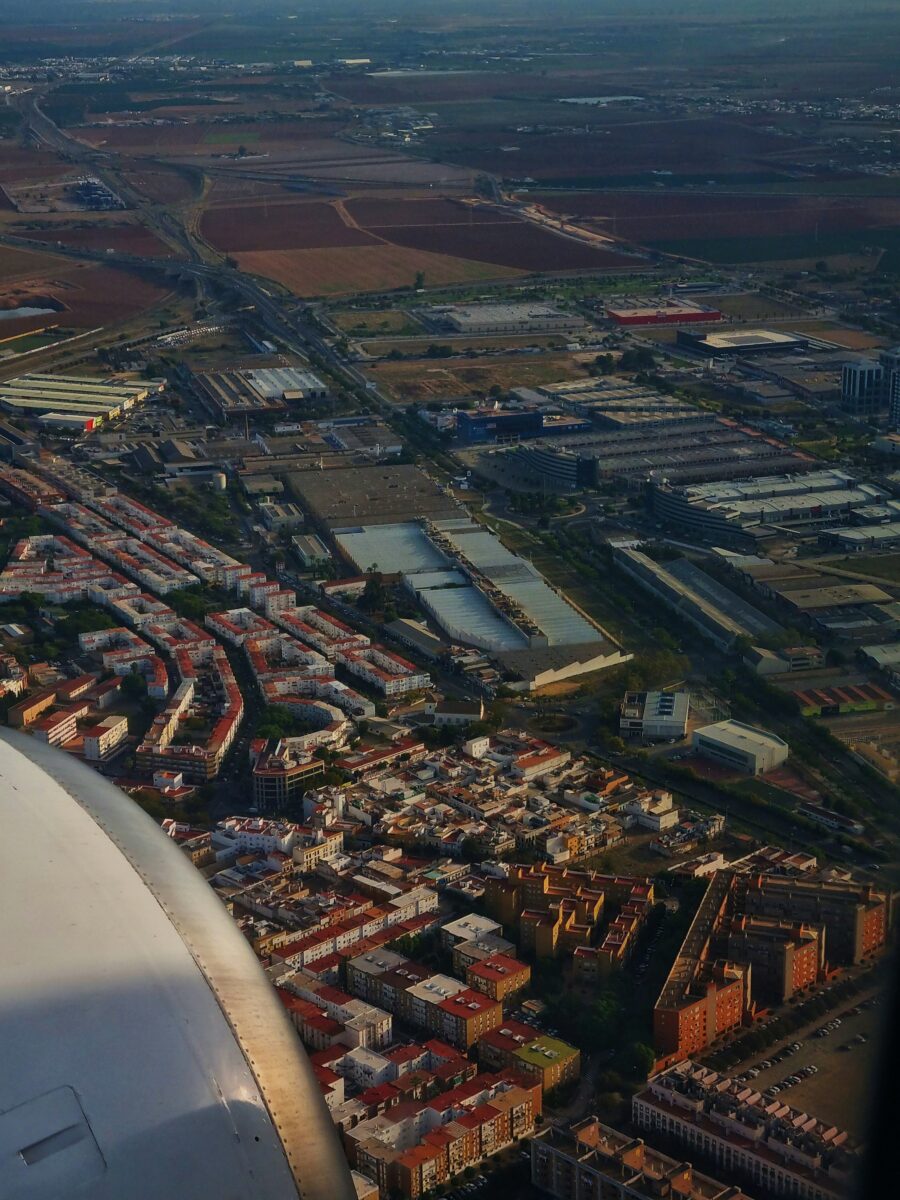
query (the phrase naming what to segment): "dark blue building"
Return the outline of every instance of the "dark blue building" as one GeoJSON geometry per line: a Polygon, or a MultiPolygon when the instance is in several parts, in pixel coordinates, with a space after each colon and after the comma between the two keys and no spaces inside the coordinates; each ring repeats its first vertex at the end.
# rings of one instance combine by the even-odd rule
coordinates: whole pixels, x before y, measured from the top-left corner
{"type": "Polygon", "coordinates": [[[468,444],[511,440],[541,436],[543,429],[544,420],[542,412],[535,410],[507,410],[483,409],[470,412],[461,410],[457,416],[457,433],[460,440],[468,444]]]}

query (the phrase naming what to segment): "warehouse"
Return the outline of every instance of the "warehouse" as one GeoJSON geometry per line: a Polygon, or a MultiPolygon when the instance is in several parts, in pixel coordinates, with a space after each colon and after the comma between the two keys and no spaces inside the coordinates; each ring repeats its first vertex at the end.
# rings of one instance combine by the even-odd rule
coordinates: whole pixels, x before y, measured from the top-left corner
{"type": "Polygon", "coordinates": [[[428,317],[458,334],[481,335],[515,335],[578,331],[584,329],[584,320],[579,316],[561,311],[552,305],[538,303],[480,304],[443,306],[428,309],[428,317]]]}
{"type": "Polygon", "coordinates": [[[608,635],[548,584],[531,563],[509,551],[490,530],[458,515],[455,519],[356,526],[335,531],[335,541],[359,571],[376,570],[402,574],[404,585],[453,644],[473,646],[494,656],[521,682],[531,687],[538,676],[549,682],[613,665],[627,659],[608,635]]]}
{"type": "Polygon", "coordinates": [[[644,589],[660,599],[664,605],[690,624],[721,650],[730,649],[738,638],[754,639],[761,633],[780,633],[779,627],[727,589],[717,584],[696,567],[692,573],[687,572],[691,565],[685,560],[665,564],[659,563],[640,551],[627,546],[615,546],[614,564],[633,579],[644,589]]]}
{"type": "Polygon", "coordinates": [[[332,561],[331,552],[318,536],[312,535],[299,534],[293,536],[291,540],[292,548],[306,569],[323,567],[332,561]]]}
{"type": "Polygon", "coordinates": [[[790,527],[825,524],[882,499],[884,493],[871,485],[859,482],[843,470],[808,471],[805,475],[786,474],[752,478],[741,481],[718,480],[703,484],[672,486],[665,482],[653,483],[650,498],[653,512],[661,521],[689,531],[697,536],[714,539],[721,544],[728,544],[727,539],[744,536],[758,526],[790,527]]]}
{"type": "Polygon", "coordinates": [[[161,392],[165,386],[163,381],[118,381],[86,377],[31,373],[5,382],[2,389],[37,390],[44,394],[54,393],[74,398],[81,394],[89,398],[107,399],[112,398],[119,400],[125,409],[147,398],[153,392],[161,392]]]}
{"type": "Polygon", "coordinates": [[[809,348],[809,339],[789,333],[758,329],[705,332],[678,329],[677,334],[677,343],[680,347],[692,350],[712,358],[778,353],[809,348]]]}
{"type": "Polygon", "coordinates": [[[252,415],[256,416],[284,412],[287,406],[282,396],[265,396],[252,385],[241,371],[196,373],[191,378],[199,399],[215,419],[222,423],[235,418],[252,415]]]}
{"type": "Polygon", "coordinates": [[[672,301],[664,300],[655,305],[628,308],[607,306],[605,315],[616,324],[623,326],[642,326],[666,324],[709,323],[721,320],[723,315],[719,310],[701,308],[690,305],[680,305],[672,301]]]}
{"type": "Polygon", "coordinates": [[[148,396],[152,390],[161,390],[162,384],[108,382],[104,380],[65,376],[54,376],[36,373],[19,377],[0,384],[0,405],[8,411],[37,420],[52,414],[54,418],[46,423],[50,426],[78,428],[77,418],[84,418],[82,429],[86,431],[102,421],[114,419],[148,396]],[[68,426],[62,417],[70,418],[68,426]]]}
{"type": "Polygon", "coordinates": [[[846,552],[852,553],[893,548],[900,544],[900,521],[892,521],[884,523],[836,529],[825,531],[820,535],[820,541],[824,544],[835,546],[846,552]]]}
{"type": "Polygon", "coordinates": [[[539,406],[551,405],[590,418],[596,426],[611,429],[652,428],[655,422],[664,422],[676,419],[701,419],[707,414],[657,390],[616,377],[605,379],[570,380],[536,387],[515,389],[513,395],[522,403],[539,406]]]}
{"type": "Polygon", "coordinates": [[[289,485],[307,512],[327,530],[351,526],[364,521],[367,525],[386,524],[408,521],[411,516],[433,519],[439,519],[456,516],[459,511],[454,501],[422,471],[411,465],[377,466],[373,465],[293,472],[288,477],[289,485]]]}
{"type": "Polygon", "coordinates": [[[35,397],[27,398],[9,397],[0,392],[0,404],[3,408],[24,418],[31,418],[39,421],[51,414],[80,420],[85,430],[94,428],[105,420],[112,420],[118,417],[121,411],[116,403],[109,405],[99,404],[88,401],[63,401],[51,398],[43,399],[35,397]]]}
{"type": "Polygon", "coordinates": [[[100,423],[99,419],[93,416],[85,416],[77,413],[49,412],[41,415],[38,419],[39,424],[50,431],[90,433],[100,423]]]}
{"type": "Polygon", "coordinates": [[[692,749],[696,753],[737,770],[754,776],[774,769],[788,758],[790,751],[788,744],[775,734],[734,720],[726,720],[694,730],[692,737],[692,749]]]}
{"type": "Polygon", "coordinates": [[[772,438],[726,419],[699,413],[690,419],[659,420],[651,431],[641,427],[546,440],[537,439],[508,451],[527,474],[568,487],[595,486],[610,478],[645,480],[658,470],[669,481],[698,482],[710,477],[720,480],[743,477],[776,470],[803,471],[814,465],[813,461],[772,438]]]}
{"type": "Polygon", "coordinates": [[[257,393],[269,400],[282,400],[286,402],[304,400],[321,400],[327,397],[328,389],[321,379],[310,371],[293,367],[276,367],[247,370],[240,373],[245,381],[251,385],[257,393]]]}

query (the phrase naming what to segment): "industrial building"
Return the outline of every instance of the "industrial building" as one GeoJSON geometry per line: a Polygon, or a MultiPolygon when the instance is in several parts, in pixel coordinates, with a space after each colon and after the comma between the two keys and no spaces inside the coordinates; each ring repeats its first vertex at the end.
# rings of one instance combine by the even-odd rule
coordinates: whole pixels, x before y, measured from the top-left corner
{"type": "Polygon", "coordinates": [[[854,416],[864,417],[874,415],[886,406],[885,383],[885,373],[882,364],[872,359],[860,358],[844,364],[842,369],[841,390],[841,406],[845,411],[854,416]]]}
{"type": "Polygon", "coordinates": [[[291,541],[292,548],[305,568],[321,567],[332,561],[331,551],[319,537],[315,535],[300,534],[292,536],[291,541]]]}
{"type": "MultiPolygon", "coordinates": [[[[368,525],[385,524],[408,521],[411,516],[439,520],[456,516],[459,510],[452,498],[417,467],[410,465],[377,466],[372,465],[292,472],[288,477],[289,485],[313,520],[328,530],[364,523],[368,525]]],[[[397,570],[387,559],[381,563],[382,569],[397,570]]]]}
{"type": "Polygon", "coordinates": [[[662,692],[627,692],[620,708],[620,732],[625,736],[640,737],[646,740],[659,740],[678,739],[685,736],[690,710],[690,693],[682,691],[662,692]]]}
{"type": "Polygon", "coordinates": [[[562,311],[551,304],[531,303],[485,303],[436,307],[429,309],[427,315],[433,321],[458,334],[481,335],[519,335],[573,332],[583,330],[585,323],[580,316],[562,311]]]}
{"type": "Polygon", "coordinates": [[[523,403],[535,405],[552,405],[556,408],[590,418],[597,427],[609,429],[652,429],[655,422],[682,419],[699,419],[707,414],[655,389],[616,376],[602,379],[578,379],[514,390],[513,395],[523,403]]]}
{"type": "Polygon", "coordinates": [[[346,557],[362,572],[376,569],[401,575],[405,586],[453,644],[480,648],[495,657],[515,676],[530,686],[574,676],[627,660],[610,637],[550,586],[532,564],[507,550],[490,530],[462,516],[447,520],[401,522],[391,525],[357,525],[334,531],[335,540],[346,557]]]}
{"type": "Polygon", "coordinates": [[[114,419],[148,397],[151,393],[163,391],[164,383],[110,381],[103,379],[33,373],[0,383],[0,404],[5,409],[22,417],[37,420],[49,428],[74,429],[87,433],[104,421],[114,419]]]}
{"type": "Polygon", "coordinates": [[[613,559],[616,566],[638,583],[640,587],[657,597],[679,617],[691,625],[721,650],[728,650],[738,638],[756,639],[762,634],[780,633],[780,626],[685,559],[661,564],[642,552],[629,546],[613,546],[613,559]]]}
{"type": "Polygon", "coordinates": [[[778,353],[807,349],[810,344],[807,338],[784,332],[759,329],[746,329],[706,332],[678,329],[677,334],[677,346],[714,358],[778,353]]]}
{"type": "Polygon", "coordinates": [[[879,524],[845,527],[823,531],[820,535],[820,541],[825,545],[832,546],[847,553],[856,553],[892,549],[900,545],[900,519],[879,524]]]}
{"type": "Polygon", "coordinates": [[[668,482],[698,482],[708,479],[740,478],[778,471],[802,472],[814,466],[814,460],[758,430],[702,411],[687,408],[655,415],[650,426],[643,420],[622,427],[553,438],[538,437],[509,450],[518,467],[538,480],[569,488],[597,486],[607,479],[618,478],[638,483],[658,473],[668,482]]]}
{"type": "Polygon", "coordinates": [[[843,470],[828,469],[799,474],[786,474],[751,478],[742,481],[720,480],[703,484],[671,485],[665,482],[653,482],[649,500],[654,514],[665,523],[721,545],[750,539],[769,528],[807,527],[832,523],[859,509],[883,499],[885,493],[872,485],[861,482],[843,470]]]}
{"type": "Polygon", "coordinates": [[[666,324],[710,323],[722,320],[724,315],[718,310],[680,303],[670,300],[664,300],[654,305],[642,305],[638,307],[606,307],[606,316],[616,324],[622,326],[646,326],[666,324]]]}
{"type": "Polygon", "coordinates": [[[536,408],[515,408],[503,409],[491,407],[471,411],[461,410],[457,413],[456,426],[457,436],[466,444],[513,441],[550,435],[556,436],[583,433],[591,428],[590,419],[547,414],[536,408]]]}
{"type": "Polygon", "coordinates": [[[884,372],[885,401],[889,411],[890,426],[895,429],[900,428],[900,346],[889,349],[882,350],[879,355],[879,360],[884,372]]]}
{"type": "Polygon", "coordinates": [[[293,367],[274,367],[214,372],[200,372],[192,374],[191,380],[198,397],[214,418],[223,423],[236,418],[248,416],[262,416],[284,412],[290,404],[304,401],[324,399],[328,394],[325,384],[311,372],[293,367]]]}
{"type": "Polygon", "coordinates": [[[692,748],[694,752],[746,774],[757,775],[774,769],[788,758],[790,751],[788,744],[774,733],[733,720],[725,720],[695,730],[692,735],[692,748]]]}

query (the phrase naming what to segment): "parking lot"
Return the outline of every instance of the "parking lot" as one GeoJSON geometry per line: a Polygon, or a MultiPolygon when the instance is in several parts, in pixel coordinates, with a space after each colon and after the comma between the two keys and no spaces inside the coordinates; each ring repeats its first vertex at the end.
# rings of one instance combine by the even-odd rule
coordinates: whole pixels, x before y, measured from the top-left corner
{"type": "MultiPolygon", "coordinates": [[[[865,1133],[867,1103],[871,1090],[871,1076],[877,1064],[882,1008],[877,1000],[867,1000],[858,1005],[850,1005],[823,1019],[822,1029],[836,1018],[841,1023],[822,1037],[814,1032],[793,1040],[801,1042],[800,1049],[775,1062],[772,1055],[755,1060],[752,1066],[757,1070],[766,1060],[772,1063],[749,1081],[762,1092],[772,1087],[779,1087],[778,1097],[793,1107],[848,1130],[854,1136],[863,1137],[865,1133]],[[796,1084],[783,1085],[788,1076],[801,1075],[807,1067],[815,1067],[815,1073],[809,1073],[796,1084]]],[[[780,1048],[775,1054],[780,1056],[785,1052],[780,1048]]]]}

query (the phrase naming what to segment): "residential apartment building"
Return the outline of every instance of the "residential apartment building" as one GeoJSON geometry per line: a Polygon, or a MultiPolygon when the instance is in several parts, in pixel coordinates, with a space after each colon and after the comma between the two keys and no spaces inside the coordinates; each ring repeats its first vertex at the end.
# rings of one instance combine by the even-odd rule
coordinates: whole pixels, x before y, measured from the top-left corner
{"type": "Polygon", "coordinates": [[[659,1055],[672,1062],[697,1054],[719,1037],[751,1021],[759,1004],[781,1003],[834,968],[858,964],[884,947],[890,923],[890,896],[870,884],[831,878],[806,869],[802,874],[762,874],[758,868],[743,871],[732,868],[714,872],[654,1008],[654,1042],[659,1055]]]}
{"type": "Polygon", "coordinates": [[[851,1194],[854,1175],[859,1163],[859,1151],[845,1131],[789,1106],[780,1096],[769,1100],[748,1084],[737,1082],[688,1060],[655,1077],[632,1100],[632,1120],[639,1129],[683,1147],[686,1154],[698,1153],[727,1171],[730,1177],[744,1178],[756,1192],[808,1200],[837,1200],[851,1194]]]}
{"type": "Polygon", "coordinates": [[[531,978],[531,969],[528,964],[504,954],[496,954],[470,963],[465,972],[466,981],[470,987],[481,992],[497,1001],[504,1001],[516,996],[529,986],[531,978]]]}
{"type": "Polygon", "coordinates": [[[397,1195],[406,1200],[416,1200],[534,1131],[536,1118],[541,1112],[540,1088],[499,1075],[480,1075],[425,1102],[401,1101],[344,1131],[345,1146],[352,1166],[378,1182],[381,1196],[397,1195]]]}
{"type": "Polygon", "coordinates": [[[112,714],[83,732],[84,757],[89,761],[103,761],[112,756],[128,737],[128,717],[118,714],[112,714]]]}
{"type": "Polygon", "coordinates": [[[267,742],[260,746],[255,741],[251,749],[251,757],[255,757],[252,768],[253,803],[258,811],[266,813],[278,813],[295,804],[309,788],[317,785],[324,776],[325,762],[308,749],[299,750],[290,745],[291,739],[280,739],[267,742]]]}
{"type": "Polygon", "coordinates": [[[749,1200],[738,1187],[721,1183],[694,1170],[690,1163],[674,1159],[647,1146],[643,1141],[601,1124],[596,1117],[591,1117],[565,1130],[556,1125],[549,1125],[539,1131],[531,1140],[531,1176],[533,1184],[558,1200],[657,1200],[661,1197],[677,1197],[681,1200],[749,1200]]]}
{"type": "Polygon", "coordinates": [[[740,904],[748,914],[824,927],[826,956],[830,966],[848,966],[858,964],[884,947],[890,923],[890,894],[869,883],[803,877],[797,878],[768,875],[747,875],[739,878],[740,904]]]}
{"type": "Polygon", "coordinates": [[[440,1023],[432,1031],[460,1050],[467,1051],[476,1044],[483,1034],[499,1026],[503,1019],[503,1008],[500,1002],[478,990],[467,988],[441,1001],[438,1006],[441,1015],[434,1014],[434,1019],[440,1023]]]}
{"type": "Polygon", "coordinates": [[[522,946],[541,958],[571,954],[580,948],[596,949],[605,966],[623,962],[633,946],[638,931],[655,901],[652,881],[645,878],[607,875],[544,863],[525,866],[513,865],[505,877],[486,879],[484,896],[489,912],[505,925],[518,928],[522,946]],[[603,920],[607,904],[620,910],[601,935],[603,920]]]}
{"type": "Polygon", "coordinates": [[[826,942],[824,927],[765,917],[753,917],[743,914],[732,918],[727,929],[727,954],[729,959],[751,965],[753,997],[771,1004],[784,1004],[800,991],[816,983],[823,975],[825,966],[826,942]]]}
{"type": "Polygon", "coordinates": [[[483,1035],[477,1046],[479,1064],[488,1069],[498,1071],[513,1070],[540,1081],[543,1091],[547,1092],[558,1085],[577,1080],[580,1074],[580,1051],[562,1040],[541,1034],[536,1037],[534,1028],[524,1023],[507,1018],[500,1026],[483,1035]]]}
{"type": "Polygon", "coordinates": [[[729,871],[719,871],[713,876],[688,931],[654,1008],[654,1045],[659,1054],[677,1059],[699,1052],[719,1036],[740,1027],[751,1014],[750,967],[716,956],[713,940],[720,923],[728,913],[735,878],[729,871]]]}

